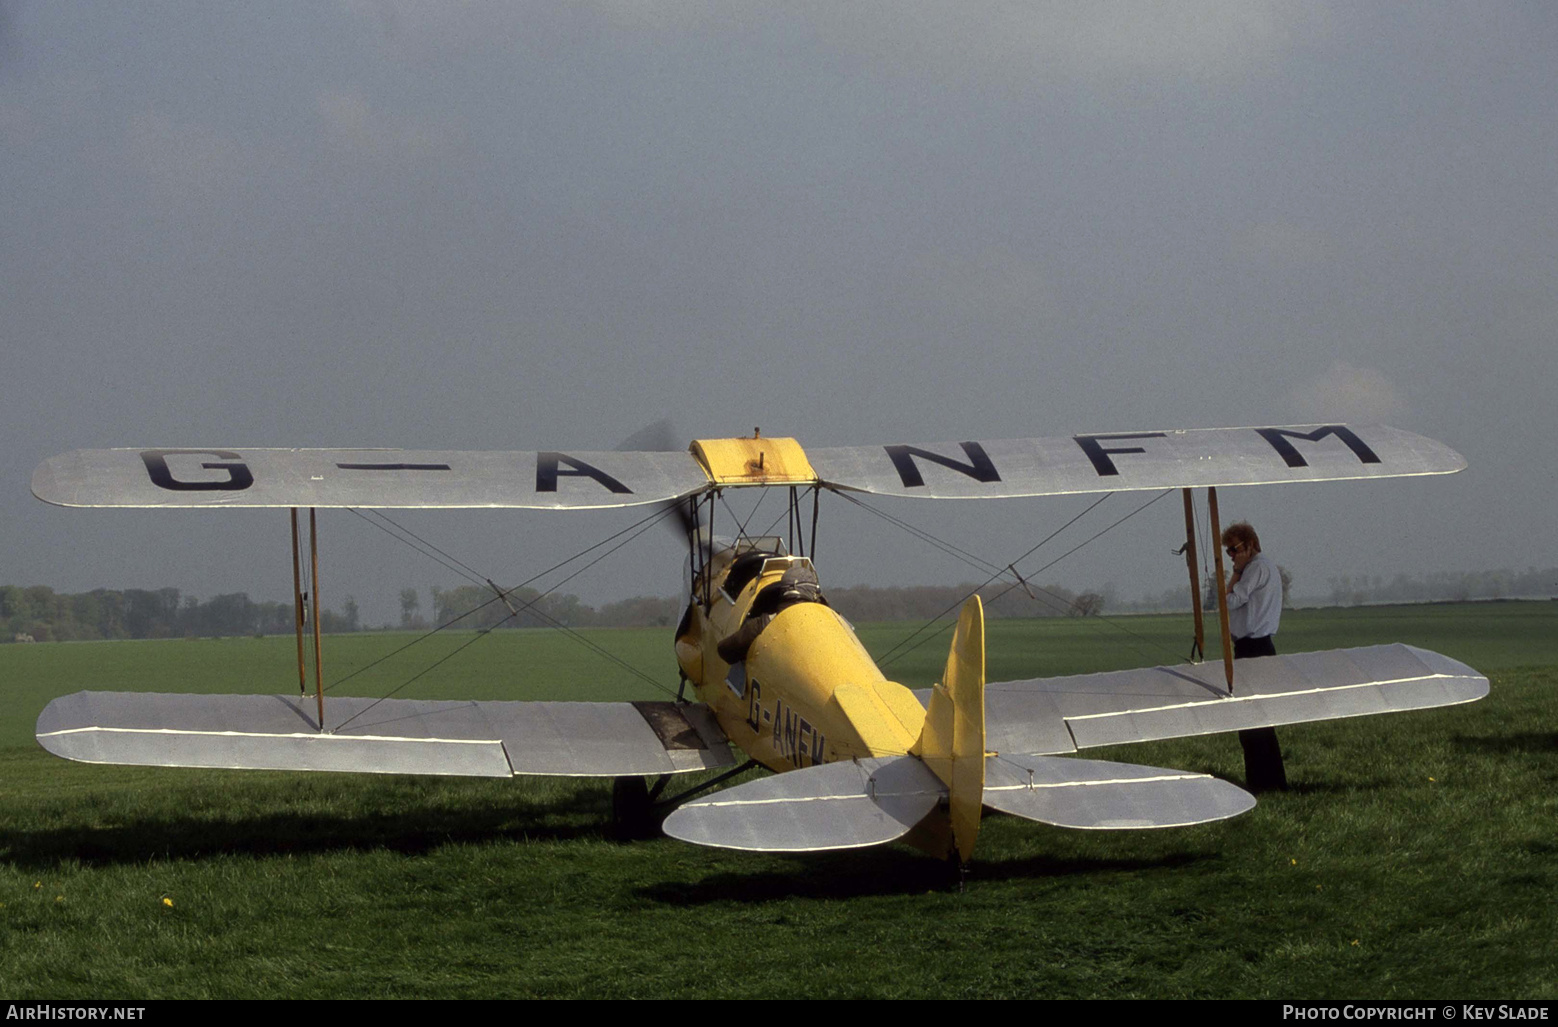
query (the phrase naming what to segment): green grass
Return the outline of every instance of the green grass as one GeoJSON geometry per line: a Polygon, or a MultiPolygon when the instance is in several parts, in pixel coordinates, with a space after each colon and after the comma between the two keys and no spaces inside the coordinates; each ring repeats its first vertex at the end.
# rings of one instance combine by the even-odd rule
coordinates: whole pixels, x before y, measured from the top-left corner
{"type": "MultiPolygon", "coordinates": [[[[30,741],[33,718],[51,696],[87,687],[250,691],[296,688],[295,650],[290,638],[0,646],[0,677],[9,703],[0,718],[0,994],[17,997],[824,997],[1555,997],[1558,986],[1553,904],[1558,862],[1558,603],[1291,611],[1279,639],[1283,651],[1399,640],[1434,648],[1491,673],[1493,695],[1471,706],[1283,729],[1292,790],[1227,823],[1163,832],[1066,832],[999,815],[986,818],[966,890],[949,887],[944,867],[902,846],[804,858],[709,851],[666,840],[616,845],[605,838],[610,789],[601,784],[530,778],[514,782],[96,767],[53,760],[30,741]]],[[[405,696],[640,698],[661,694],[643,680],[553,634],[505,631],[487,637],[400,691],[405,696]]],[[[1111,626],[1081,621],[991,622],[991,679],[1169,662],[1186,649],[1188,618],[1139,617],[1111,626]]],[[[1088,753],[1102,757],[1243,776],[1236,740],[1217,736],[1088,753]]],[[[665,632],[599,631],[588,635],[671,688],[675,680],[665,632]]],[[[347,693],[383,694],[471,635],[389,662],[338,687],[347,693]]],[[[409,636],[328,638],[327,681],[365,664],[409,636]]],[[[936,677],[946,651],[943,636],[889,666],[889,674],[914,686],[936,677]]],[[[867,625],[861,633],[879,654],[908,632],[904,625],[867,625]]]]}

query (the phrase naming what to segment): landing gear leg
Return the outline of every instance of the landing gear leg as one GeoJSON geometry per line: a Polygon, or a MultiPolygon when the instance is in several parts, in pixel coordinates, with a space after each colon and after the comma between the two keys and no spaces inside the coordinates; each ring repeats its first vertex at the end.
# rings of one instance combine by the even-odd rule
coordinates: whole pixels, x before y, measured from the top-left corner
{"type": "Polygon", "coordinates": [[[1239,736],[1245,759],[1246,775],[1246,789],[1255,794],[1266,792],[1288,790],[1283,758],[1275,729],[1270,727],[1239,731],[1239,736]]]}
{"type": "Polygon", "coordinates": [[[650,792],[644,777],[616,777],[613,782],[612,801],[612,836],[621,841],[641,840],[653,837],[657,832],[658,824],[652,810],[650,792]]]}

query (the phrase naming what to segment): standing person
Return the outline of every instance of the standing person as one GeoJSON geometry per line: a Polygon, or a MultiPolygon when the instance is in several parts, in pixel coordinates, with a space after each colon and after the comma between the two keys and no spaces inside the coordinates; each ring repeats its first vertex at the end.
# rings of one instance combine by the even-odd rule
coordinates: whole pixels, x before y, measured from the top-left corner
{"type": "MultiPolygon", "coordinates": [[[[1274,636],[1278,629],[1282,604],[1282,590],[1279,570],[1273,561],[1262,553],[1257,533],[1247,521],[1229,525],[1221,539],[1234,568],[1228,587],[1227,604],[1235,660],[1276,655],[1274,636]]],[[[1240,731],[1240,739],[1245,758],[1247,787],[1253,792],[1285,790],[1287,785],[1283,760],[1275,729],[1268,727],[1240,731]]]]}

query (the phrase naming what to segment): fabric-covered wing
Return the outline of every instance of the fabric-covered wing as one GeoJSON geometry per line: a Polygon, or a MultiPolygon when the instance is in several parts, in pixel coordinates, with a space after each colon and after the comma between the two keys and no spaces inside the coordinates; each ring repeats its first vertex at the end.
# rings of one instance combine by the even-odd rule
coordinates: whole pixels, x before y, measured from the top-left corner
{"type": "Polygon", "coordinates": [[[989,683],[986,687],[987,747],[1000,753],[1059,754],[1091,747],[1437,707],[1474,701],[1488,694],[1488,679],[1468,666],[1437,653],[1400,644],[1259,658],[1235,662],[1234,695],[1228,695],[1221,661],[1065,677],[989,683]]]}
{"type": "MultiPolygon", "coordinates": [[[[906,835],[947,796],[947,788],[919,758],[906,755],[835,762],[749,782],[681,806],[664,821],[665,834],[690,843],[748,851],[797,852],[848,849],[888,843],[906,835]]],[[[1055,826],[1083,829],[1140,829],[1191,825],[1225,819],[1253,808],[1256,799],[1238,787],[1205,774],[1073,758],[994,755],[986,758],[983,806],[1055,826]]]]}
{"type": "Polygon", "coordinates": [[[682,805],[667,818],[662,829],[671,837],[700,845],[752,851],[802,852],[854,848],[886,843],[905,835],[947,794],[945,786],[918,758],[905,756],[843,761],[806,768],[739,785],[682,805]]]}
{"type": "MultiPolygon", "coordinates": [[[[656,503],[709,489],[714,479],[690,452],[489,452],[257,448],[253,449],[129,449],[79,450],[49,459],[33,472],[33,493],[47,502],[65,506],[112,507],[596,508],[656,503]]],[[[991,498],[1207,486],[1446,474],[1466,466],[1459,454],[1427,438],[1386,426],[1308,425],[1138,432],[936,444],[868,446],[796,450],[806,474],[782,479],[787,485],[814,479],[827,487],[887,495],[939,498],[991,498]]],[[[773,476],[720,476],[724,487],[772,485],[773,476]]],[[[702,440],[704,451],[716,442],[751,443],[747,440],[702,440]]]]}
{"type": "Polygon", "coordinates": [[[1229,818],[1255,807],[1256,799],[1244,790],[1206,774],[1119,763],[1062,757],[1004,755],[987,757],[984,806],[1051,825],[1084,830],[1148,829],[1187,826],[1229,818]]]}
{"type": "Polygon", "coordinates": [[[216,695],[96,692],[83,691],[58,698],[46,706],[37,723],[37,741],[54,755],[83,762],[161,766],[505,777],[517,775],[623,776],[679,773],[731,765],[734,757],[711,713],[702,704],[554,702],[470,702],[330,697],[326,704],[327,732],[317,730],[315,698],[283,695],[216,695]]]}
{"type": "Polygon", "coordinates": [[[845,447],[808,450],[809,459],[822,483],[842,489],[885,495],[930,498],[991,498],[1444,474],[1464,469],[1465,459],[1448,447],[1421,436],[1385,426],[1307,425],[1299,426],[1172,430],[938,444],[845,447]]]}
{"type": "Polygon", "coordinates": [[[365,449],[254,449],[118,449],[73,451],[44,461],[34,472],[31,489],[38,498],[57,505],[79,507],[138,507],[499,508],[580,509],[655,503],[695,493],[708,485],[708,477],[688,452],[478,452],[365,449]]]}

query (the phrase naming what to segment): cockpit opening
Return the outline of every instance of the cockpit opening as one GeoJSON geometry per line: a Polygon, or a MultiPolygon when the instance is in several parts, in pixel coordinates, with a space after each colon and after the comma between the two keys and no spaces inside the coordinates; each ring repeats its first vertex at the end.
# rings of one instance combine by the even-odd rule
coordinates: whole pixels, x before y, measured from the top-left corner
{"type": "Polygon", "coordinates": [[[749,573],[739,560],[727,578],[727,586],[739,568],[746,576],[737,592],[754,578],[769,570],[771,562],[780,564],[785,568],[779,578],[763,586],[756,594],[741,626],[734,632],[718,643],[717,653],[729,665],[743,661],[752,644],[780,612],[792,606],[804,603],[818,603],[828,605],[811,562],[804,558],[783,558],[767,553],[759,560],[753,560],[753,568],[749,573]]]}

